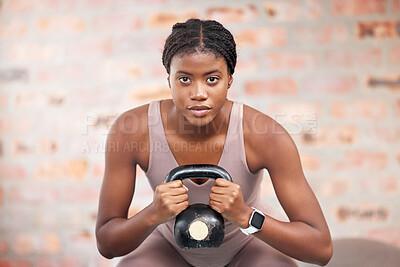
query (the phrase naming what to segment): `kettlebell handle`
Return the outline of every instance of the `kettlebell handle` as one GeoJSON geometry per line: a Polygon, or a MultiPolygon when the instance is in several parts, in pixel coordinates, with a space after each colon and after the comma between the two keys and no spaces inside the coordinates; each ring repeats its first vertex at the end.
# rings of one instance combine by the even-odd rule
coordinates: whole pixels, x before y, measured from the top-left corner
{"type": "Polygon", "coordinates": [[[232,182],[232,178],[226,170],[221,167],[215,165],[209,164],[195,164],[191,165],[185,165],[179,166],[171,170],[166,176],[164,183],[170,182],[178,179],[181,180],[191,178],[210,178],[212,179],[223,178],[231,182],[232,182]]]}

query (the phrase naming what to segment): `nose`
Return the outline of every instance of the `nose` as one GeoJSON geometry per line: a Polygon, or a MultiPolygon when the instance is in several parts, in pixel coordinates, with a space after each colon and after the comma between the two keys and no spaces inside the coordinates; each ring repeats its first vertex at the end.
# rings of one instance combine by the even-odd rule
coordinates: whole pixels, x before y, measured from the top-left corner
{"type": "Polygon", "coordinates": [[[193,100],[199,100],[197,101],[205,100],[209,97],[208,96],[206,89],[205,90],[204,85],[198,84],[194,84],[190,94],[190,98],[193,100]]]}

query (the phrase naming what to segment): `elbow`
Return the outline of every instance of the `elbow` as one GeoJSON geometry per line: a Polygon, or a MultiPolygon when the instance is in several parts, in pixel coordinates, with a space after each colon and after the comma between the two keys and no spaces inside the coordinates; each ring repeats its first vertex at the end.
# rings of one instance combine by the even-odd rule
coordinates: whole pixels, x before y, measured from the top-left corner
{"type": "Polygon", "coordinates": [[[333,246],[331,240],[328,244],[321,249],[320,257],[317,263],[318,265],[323,266],[327,265],[331,259],[333,254],[333,246]]]}
{"type": "Polygon", "coordinates": [[[108,250],[102,247],[99,243],[98,241],[97,243],[97,247],[100,254],[104,257],[108,259],[113,259],[115,256],[108,250]]]}

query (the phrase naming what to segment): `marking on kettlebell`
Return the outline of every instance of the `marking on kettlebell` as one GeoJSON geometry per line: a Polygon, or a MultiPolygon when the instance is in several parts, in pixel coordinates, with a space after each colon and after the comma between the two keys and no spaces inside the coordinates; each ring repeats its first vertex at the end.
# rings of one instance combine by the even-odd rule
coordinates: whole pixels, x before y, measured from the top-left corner
{"type": "Polygon", "coordinates": [[[207,224],[201,221],[197,220],[198,221],[194,221],[189,227],[189,232],[191,237],[196,240],[201,240],[205,239],[208,235],[209,234],[209,230],[207,224]]]}

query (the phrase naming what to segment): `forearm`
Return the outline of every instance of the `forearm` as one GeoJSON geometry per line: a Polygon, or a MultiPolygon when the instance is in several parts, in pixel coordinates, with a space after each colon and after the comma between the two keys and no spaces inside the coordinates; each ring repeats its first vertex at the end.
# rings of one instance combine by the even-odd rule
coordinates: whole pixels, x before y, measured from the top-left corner
{"type": "Polygon", "coordinates": [[[268,216],[266,216],[264,225],[261,231],[255,234],[255,236],[267,243],[273,247],[289,256],[301,261],[324,265],[330,260],[332,253],[332,245],[329,232],[324,232],[309,225],[303,222],[285,222],[279,221],[268,216]]]}
{"type": "Polygon", "coordinates": [[[100,227],[99,228],[96,233],[98,248],[100,253],[107,258],[111,258],[125,255],[136,249],[159,224],[157,217],[153,209],[152,204],[151,204],[129,219],[123,218],[113,218],[100,227]]]}

